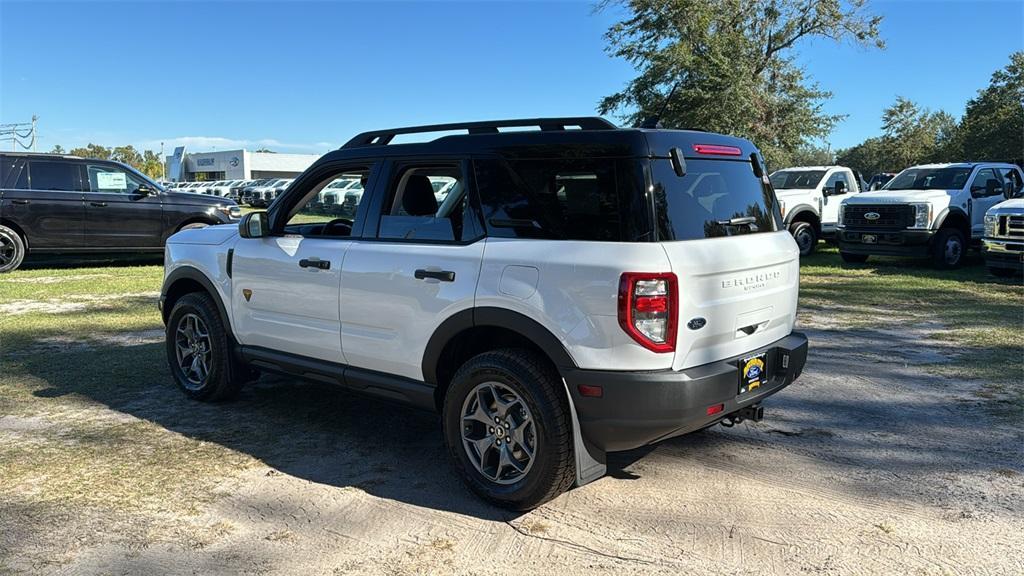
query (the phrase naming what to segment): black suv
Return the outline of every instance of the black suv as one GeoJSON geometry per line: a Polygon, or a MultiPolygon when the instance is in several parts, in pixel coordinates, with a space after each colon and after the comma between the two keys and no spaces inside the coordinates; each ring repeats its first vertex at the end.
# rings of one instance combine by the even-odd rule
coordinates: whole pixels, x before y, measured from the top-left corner
{"type": "Polygon", "coordinates": [[[28,253],[80,253],[161,252],[167,238],[181,229],[236,222],[241,214],[236,202],[221,198],[168,191],[134,169],[118,162],[63,155],[28,153],[2,153],[0,157],[0,273],[16,269],[28,253]]]}

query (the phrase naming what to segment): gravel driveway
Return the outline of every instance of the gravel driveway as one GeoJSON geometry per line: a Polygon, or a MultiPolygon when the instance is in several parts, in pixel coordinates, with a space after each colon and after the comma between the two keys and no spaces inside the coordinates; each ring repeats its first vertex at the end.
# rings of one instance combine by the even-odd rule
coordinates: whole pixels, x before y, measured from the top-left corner
{"type": "Polygon", "coordinates": [[[141,403],[119,405],[118,417],[153,421],[171,433],[222,445],[251,456],[256,464],[226,478],[211,491],[218,497],[198,507],[188,524],[202,527],[202,537],[187,542],[137,536],[173,515],[156,513],[141,529],[127,520],[67,515],[59,525],[33,524],[27,512],[0,537],[0,566],[14,571],[77,574],[562,574],[1023,574],[1024,562],[1024,476],[1022,416],[1015,408],[999,410],[980,394],[980,383],[951,381],[925,373],[918,365],[954,352],[928,335],[935,325],[898,332],[835,329],[829,322],[802,322],[813,344],[807,371],[797,383],[767,402],[765,422],[714,429],[611,457],[608,476],[525,515],[514,515],[481,503],[464,489],[449,467],[435,417],[312,385],[290,386],[268,378],[246,391],[239,401],[221,406],[197,406],[188,418],[141,403]],[[274,439],[258,441],[224,427],[242,418],[274,439]]]}

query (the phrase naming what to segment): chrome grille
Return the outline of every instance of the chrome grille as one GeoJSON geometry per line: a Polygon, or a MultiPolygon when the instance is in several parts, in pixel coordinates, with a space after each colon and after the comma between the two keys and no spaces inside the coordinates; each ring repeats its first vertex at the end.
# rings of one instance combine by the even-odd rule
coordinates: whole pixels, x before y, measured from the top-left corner
{"type": "Polygon", "coordinates": [[[1013,239],[1024,239],[1024,215],[1002,215],[999,219],[997,234],[998,237],[1013,239]]]}
{"type": "Polygon", "coordinates": [[[859,228],[894,229],[910,227],[914,224],[914,206],[901,204],[877,205],[847,204],[844,208],[844,225],[848,227],[859,228]],[[869,219],[865,216],[872,213],[877,214],[879,218],[869,219]]]}

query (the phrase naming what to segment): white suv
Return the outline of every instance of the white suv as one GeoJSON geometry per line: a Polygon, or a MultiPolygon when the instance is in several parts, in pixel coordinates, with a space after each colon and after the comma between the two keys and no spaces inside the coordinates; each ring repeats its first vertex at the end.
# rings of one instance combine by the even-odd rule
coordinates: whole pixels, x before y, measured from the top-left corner
{"type": "Polygon", "coordinates": [[[262,371],[319,381],[441,412],[446,444],[458,470],[474,491],[504,506],[526,510],[605,473],[605,452],[630,449],[720,423],[762,418],[762,401],[797,379],[805,363],[808,339],[794,331],[799,279],[798,248],[784,227],[758,151],[749,141],[698,131],[618,129],[601,118],[555,118],[441,125],[365,133],[311,165],[266,211],[247,214],[239,227],[218,226],[178,233],[167,242],[161,308],[166,327],[167,357],[173,377],[188,396],[203,400],[225,399],[262,371]],[[367,183],[353,212],[320,201],[319,193],[341,179],[367,183]],[[389,144],[396,134],[465,131],[423,143],[389,144]],[[499,127],[540,127],[501,133],[499,127]]]}
{"type": "Polygon", "coordinates": [[[871,254],[930,257],[937,268],[952,268],[959,265],[967,248],[973,246],[980,247],[984,232],[984,217],[989,208],[1002,201],[1007,190],[1019,190],[1024,179],[1020,167],[1012,164],[980,162],[976,163],[936,164],[916,166],[903,170],[878,191],[868,192],[847,198],[842,205],[838,237],[841,256],[846,262],[864,262],[871,254]]]}
{"type": "Polygon", "coordinates": [[[812,254],[820,238],[830,239],[834,238],[840,203],[849,194],[858,193],[863,190],[861,178],[854,170],[840,166],[814,166],[789,168],[774,172],[770,177],[786,227],[794,237],[803,256],[812,254]]]}

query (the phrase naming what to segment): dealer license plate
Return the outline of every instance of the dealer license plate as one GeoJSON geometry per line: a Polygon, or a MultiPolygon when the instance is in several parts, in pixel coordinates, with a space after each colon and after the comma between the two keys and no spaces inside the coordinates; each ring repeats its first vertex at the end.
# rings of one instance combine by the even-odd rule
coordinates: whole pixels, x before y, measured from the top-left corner
{"type": "Polygon", "coordinates": [[[766,364],[767,353],[762,353],[755,356],[749,357],[741,361],[739,367],[739,383],[738,394],[741,395],[748,393],[766,384],[768,380],[767,363],[766,364]]]}

